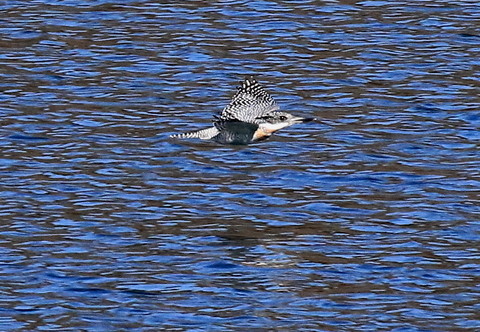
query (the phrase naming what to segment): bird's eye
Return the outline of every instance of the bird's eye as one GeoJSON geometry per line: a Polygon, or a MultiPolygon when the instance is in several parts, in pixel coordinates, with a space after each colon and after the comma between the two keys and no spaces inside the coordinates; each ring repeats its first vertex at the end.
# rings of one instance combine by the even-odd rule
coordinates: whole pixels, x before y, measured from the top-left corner
{"type": "Polygon", "coordinates": [[[287,120],[287,117],[282,115],[282,116],[279,117],[280,120],[283,121],[287,120]]]}

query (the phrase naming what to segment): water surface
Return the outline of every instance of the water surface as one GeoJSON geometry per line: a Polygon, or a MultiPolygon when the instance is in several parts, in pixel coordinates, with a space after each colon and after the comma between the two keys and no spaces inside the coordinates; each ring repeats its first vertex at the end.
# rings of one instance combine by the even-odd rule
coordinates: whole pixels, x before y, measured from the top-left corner
{"type": "Polygon", "coordinates": [[[289,331],[472,331],[480,329],[480,217],[479,98],[480,6],[474,1],[227,1],[160,4],[148,1],[36,1],[0,2],[0,200],[1,330],[102,330],[241,331],[246,329],[289,331]],[[169,140],[168,134],[210,126],[212,116],[226,105],[240,79],[253,74],[270,91],[282,109],[320,121],[284,129],[269,140],[244,147],[219,145],[211,142],[169,140]]]}

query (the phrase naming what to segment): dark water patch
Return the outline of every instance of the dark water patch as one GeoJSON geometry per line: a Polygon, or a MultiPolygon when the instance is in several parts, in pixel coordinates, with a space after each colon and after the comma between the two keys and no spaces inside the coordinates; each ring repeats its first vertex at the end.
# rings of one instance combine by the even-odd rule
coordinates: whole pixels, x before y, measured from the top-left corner
{"type": "Polygon", "coordinates": [[[9,136],[9,138],[17,140],[24,140],[28,141],[30,140],[34,141],[43,140],[48,140],[48,138],[44,137],[30,136],[18,134],[14,134],[14,135],[9,136]]]}

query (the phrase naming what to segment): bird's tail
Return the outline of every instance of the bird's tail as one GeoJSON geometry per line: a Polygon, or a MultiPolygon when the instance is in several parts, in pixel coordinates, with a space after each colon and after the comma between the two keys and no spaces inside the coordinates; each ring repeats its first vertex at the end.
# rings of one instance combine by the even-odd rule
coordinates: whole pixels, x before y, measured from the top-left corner
{"type": "Polygon", "coordinates": [[[170,135],[170,138],[186,139],[193,138],[204,139],[204,140],[213,138],[217,135],[219,134],[219,130],[215,127],[209,127],[211,128],[202,129],[202,130],[184,133],[170,135]]]}

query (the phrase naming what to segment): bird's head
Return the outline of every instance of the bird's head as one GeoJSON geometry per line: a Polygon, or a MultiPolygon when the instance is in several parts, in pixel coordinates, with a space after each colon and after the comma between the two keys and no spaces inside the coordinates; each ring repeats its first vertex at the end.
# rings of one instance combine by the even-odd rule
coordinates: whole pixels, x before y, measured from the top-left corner
{"type": "Polygon", "coordinates": [[[307,118],[295,116],[289,113],[285,112],[272,112],[264,116],[256,118],[258,124],[260,128],[267,132],[271,133],[284,128],[288,127],[297,123],[309,122],[315,120],[314,118],[307,118]]]}

